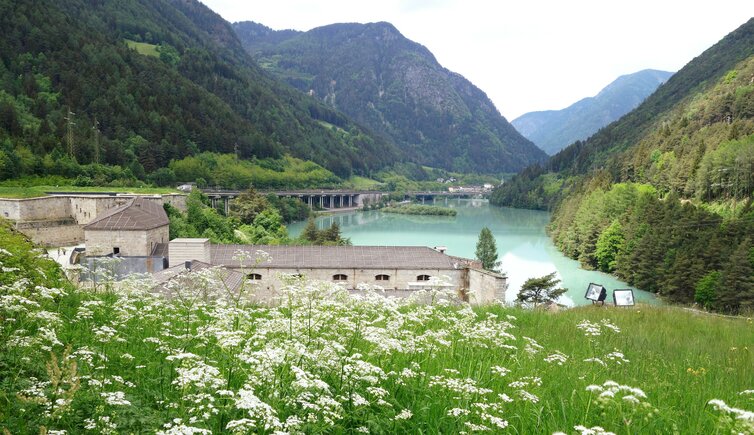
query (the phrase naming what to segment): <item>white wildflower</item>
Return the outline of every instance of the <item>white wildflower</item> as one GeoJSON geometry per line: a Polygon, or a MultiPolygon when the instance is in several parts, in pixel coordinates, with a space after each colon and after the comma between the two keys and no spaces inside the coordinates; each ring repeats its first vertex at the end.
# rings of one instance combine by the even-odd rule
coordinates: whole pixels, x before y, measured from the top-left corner
{"type": "Polygon", "coordinates": [[[464,424],[470,431],[475,432],[489,432],[492,430],[488,427],[480,424],[476,424],[471,422],[466,421],[464,424]]]}
{"type": "Polygon", "coordinates": [[[754,412],[750,411],[729,406],[724,401],[717,399],[713,399],[709,401],[708,400],[708,404],[718,411],[733,415],[736,419],[754,423],[754,412]]]}
{"type": "Polygon", "coordinates": [[[582,435],[594,435],[598,434],[607,435],[615,435],[615,433],[605,431],[602,427],[598,426],[593,426],[595,427],[588,428],[582,425],[578,425],[573,428],[582,435]]]}
{"type": "Polygon", "coordinates": [[[607,367],[607,364],[599,358],[595,357],[591,358],[589,358],[582,360],[585,362],[594,362],[604,367],[607,367]]]}
{"type": "Polygon", "coordinates": [[[469,415],[470,411],[466,409],[460,408],[451,408],[447,413],[448,416],[456,417],[469,415]]]}
{"type": "Polygon", "coordinates": [[[517,391],[517,393],[522,401],[526,401],[528,402],[535,403],[539,402],[539,397],[526,391],[522,389],[517,391]]]}
{"type": "Polygon", "coordinates": [[[566,362],[568,357],[564,354],[558,351],[556,351],[556,352],[544,358],[544,361],[548,363],[554,363],[560,366],[561,366],[566,362]]]}
{"type": "Polygon", "coordinates": [[[403,409],[402,411],[395,416],[395,420],[406,420],[410,419],[413,415],[411,411],[407,409],[403,409]]]}
{"type": "Polygon", "coordinates": [[[119,406],[130,406],[131,402],[125,399],[125,392],[115,391],[117,392],[104,392],[100,394],[105,400],[108,405],[119,406]]]}
{"type": "Polygon", "coordinates": [[[493,366],[491,369],[493,373],[494,373],[500,376],[505,376],[510,373],[510,370],[504,367],[498,366],[493,366]]]}

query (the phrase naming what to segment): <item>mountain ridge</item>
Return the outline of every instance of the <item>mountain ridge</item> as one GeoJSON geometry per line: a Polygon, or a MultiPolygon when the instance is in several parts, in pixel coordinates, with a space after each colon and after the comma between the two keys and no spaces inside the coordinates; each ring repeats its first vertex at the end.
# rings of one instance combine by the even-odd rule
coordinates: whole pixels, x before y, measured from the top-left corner
{"type": "Polygon", "coordinates": [[[510,122],[516,129],[550,155],[554,154],[577,140],[584,140],[603,127],[616,120],[636,107],[658,87],[670,77],[673,73],[652,69],[646,69],[630,74],[622,75],[602,89],[594,97],[586,97],[563,109],[528,112],[510,122]]]}
{"type": "Polygon", "coordinates": [[[363,128],[339,112],[303,94],[267,73],[246,53],[230,24],[197,0],[131,0],[89,3],[79,0],[24,2],[1,1],[0,13],[5,35],[0,44],[0,91],[0,141],[8,141],[2,148],[0,178],[40,175],[80,176],[109,182],[116,179],[145,180],[147,175],[166,168],[170,161],[205,151],[235,154],[239,159],[277,157],[287,154],[320,163],[343,178],[355,173],[367,174],[406,158],[393,144],[363,128]],[[139,44],[150,49],[152,54],[141,53],[127,44],[139,44]]]}
{"type": "Polygon", "coordinates": [[[241,22],[233,25],[248,52],[267,70],[302,91],[307,92],[399,145],[408,155],[422,164],[467,172],[477,171],[493,173],[516,171],[529,164],[542,161],[546,156],[513,128],[497,110],[486,94],[460,75],[443,68],[425,46],[404,37],[391,23],[345,23],[322,26],[305,32],[289,31],[275,31],[259,23],[241,22]]]}

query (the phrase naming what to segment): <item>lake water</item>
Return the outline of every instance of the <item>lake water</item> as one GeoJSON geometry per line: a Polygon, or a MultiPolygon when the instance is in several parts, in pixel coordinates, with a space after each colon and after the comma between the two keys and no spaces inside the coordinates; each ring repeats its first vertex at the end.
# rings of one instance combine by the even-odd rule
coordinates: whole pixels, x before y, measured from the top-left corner
{"type": "MultiPolygon", "coordinates": [[[[555,247],[545,231],[550,216],[547,212],[490,206],[487,200],[473,199],[439,200],[434,204],[457,209],[457,217],[417,216],[383,213],[379,211],[353,212],[321,216],[316,219],[318,229],[329,227],[335,220],[339,224],[345,237],[349,237],[354,245],[445,246],[449,255],[474,258],[479,233],[484,226],[489,227],[495,237],[498,250],[498,257],[502,262],[501,270],[509,276],[509,286],[506,296],[507,301],[513,301],[525,279],[537,277],[556,271],[562,287],[569,289],[560,302],[572,306],[592,303],[583,297],[590,282],[604,285],[608,291],[608,302],[612,302],[612,290],[632,288],[637,302],[658,303],[654,295],[629,286],[625,283],[605,273],[585,270],[579,267],[579,263],[562,255],[555,247]]],[[[291,236],[298,236],[306,225],[303,221],[289,226],[291,236]]]]}

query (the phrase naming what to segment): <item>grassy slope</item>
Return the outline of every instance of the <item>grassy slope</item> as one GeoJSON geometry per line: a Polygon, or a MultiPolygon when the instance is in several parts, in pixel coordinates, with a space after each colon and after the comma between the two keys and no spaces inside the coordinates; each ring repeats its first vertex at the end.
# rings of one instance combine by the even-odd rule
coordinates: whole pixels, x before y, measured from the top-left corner
{"type": "Polygon", "coordinates": [[[80,193],[95,192],[110,192],[127,193],[150,194],[155,194],[178,193],[175,189],[165,188],[131,187],[85,187],[64,185],[49,186],[45,185],[27,187],[15,186],[0,186],[0,198],[31,198],[45,196],[47,192],[76,192],[80,193]]]}
{"type": "Polygon", "coordinates": [[[550,433],[561,430],[571,433],[575,425],[600,426],[617,433],[729,433],[731,423],[706,403],[713,398],[744,409],[754,409],[754,396],[739,394],[753,387],[754,331],[751,319],[696,315],[677,308],[638,307],[629,309],[586,307],[554,314],[499,307],[470,310],[419,305],[394,306],[377,297],[372,302],[349,299],[328,302],[315,296],[327,288],[297,284],[282,308],[265,309],[229,300],[207,303],[193,295],[191,281],[175,289],[184,297],[169,301],[140,293],[134,284],[128,292],[66,290],[63,295],[33,285],[60,286],[47,262],[34,255],[26,239],[0,224],[0,263],[0,320],[0,427],[15,433],[38,432],[38,426],[78,433],[90,418],[101,432],[107,416],[120,432],[153,432],[177,417],[190,426],[218,431],[232,420],[265,415],[263,406],[245,412],[240,395],[251,390],[278,415],[267,422],[294,415],[307,419],[301,400],[312,403],[312,423],[298,427],[308,433],[349,433],[362,426],[374,432],[454,433],[471,428],[466,423],[493,426],[490,416],[507,420],[509,433],[550,433]],[[601,403],[586,388],[610,380],[643,390],[648,397],[635,407],[622,398],[601,403]],[[67,367],[60,362],[69,344],[77,365],[61,377],[48,367],[67,367]],[[589,337],[577,325],[587,320],[598,326],[602,335],[589,337]],[[329,386],[325,390],[297,375],[294,366],[329,386]],[[331,399],[332,423],[327,423],[320,399],[331,399]],[[544,360],[558,351],[567,357],[562,365],[544,360]],[[47,408],[45,402],[68,398],[70,402],[47,408]],[[52,377],[62,381],[58,390],[44,383],[52,377]],[[364,397],[371,404],[358,406],[352,392],[364,397]],[[403,421],[394,417],[407,408],[413,416],[403,421]],[[627,361],[611,360],[607,355],[618,350],[627,361]],[[16,285],[20,274],[31,278],[33,283],[16,285]],[[495,365],[511,370],[503,376],[493,373],[495,365]],[[469,411],[469,415],[449,416],[453,408],[469,411]],[[595,357],[604,361],[606,366],[583,360],[595,357]],[[621,329],[618,333],[605,326],[605,321],[621,329]],[[101,394],[123,392],[122,399],[101,394]],[[230,389],[230,399],[217,392],[230,389]],[[35,400],[30,387],[39,386],[35,400]]]}
{"type": "Polygon", "coordinates": [[[138,53],[149,56],[155,57],[159,57],[159,54],[157,50],[157,45],[153,44],[145,43],[126,39],[125,42],[130,48],[135,49],[138,53]]]}

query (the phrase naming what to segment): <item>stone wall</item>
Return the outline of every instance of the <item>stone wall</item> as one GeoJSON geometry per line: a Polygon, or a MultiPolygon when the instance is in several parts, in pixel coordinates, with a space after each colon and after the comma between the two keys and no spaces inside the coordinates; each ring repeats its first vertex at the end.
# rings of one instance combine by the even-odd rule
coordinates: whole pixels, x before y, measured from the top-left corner
{"type": "Polygon", "coordinates": [[[263,300],[274,298],[284,285],[281,279],[281,274],[300,274],[312,280],[337,282],[349,289],[356,289],[361,284],[381,287],[390,292],[412,289],[418,290],[426,281],[417,281],[418,275],[427,275],[438,278],[447,277],[451,291],[457,292],[463,287],[465,270],[456,270],[396,269],[309,269],[305,268],[293,269],[286,269],[258,267],[252,270],[248,269],[231,268],[248,274],[256,274],[260,275],[259,279],[253,281],[258,299],[263,300]],[[346,280],[340,281],[334,281],[334,275],[346,275],[346,280]],[[376,280],[376,275],[388,275],[390,280],[376,280]]]}
{"type": "Polygon", "coordinates": [[[97,196],[67,196],[71,204],[71,214],[78,224],[85,225],[91,222],[98,216],[110,209],[116,207],[126,204],[132,197],[110,196],[99,197],[97,196]]]}
{"type": "Polygon", "coordinates": [[[146,236],[146,244],[145,246],[147,249],[143,255],[150,256],[156,244],[161,243],[169,243],[169,225],[164,225],[164,226],[152,229],[147,231],[146,236]]]}
{"type": "Polygon", "coordinates": [[[492,303],[498,301],[504,302],[507,283],[507,279],[499,274],[481,269],[468,268],[468,296],[469,302],[473,305],[479,305],[492,303]]]}
{"type": "Polygon", "coordinates": [[[87,256],[82,259],[82,264],[85,268],[85,272],[78,278],[82,281],[88,281],[101,282],[104,280],[109,280],[111,276],[117,281],[122,280],[133,274],[152,274],[164,270],[167,262],[165,257],[133,257],[119,258],[115,260],[111,257],[93,257],[87,256]]]}
{"type": "MultiPolygon", "coordinates": [[[[89,223],[109,209],[122,205],[129,201],[135,195],[119,195],[115,196],[82,194],[80,195],[59,195],[25,199],[10,199],[0,198],[0,217],[6,218],[16,222],[16,228],[28,236],[36,243],[48,246],[65,246],[79,244],[85,240],[83,226],[89,223]]],[[[162,204],[168,203],[185,212],[186,208],[186,195],[182,194],[143,196],[151,201],[156,201],[162,204]]],[[[162,238],[161,232],[157,238],[162,238]]]]}
{"type": "Polygon", "coordinates": [[[374,193],[363,193],[358,195],[355,202],[354,206],[361,207],[366,203],[375,204],[379,203],[383,195],[381,192],[376,192],[374,193]]]}
{"type": "Polygon", "coordinates": [[[0,217],[16,221],[20,219],[20,214],[21,204],[20,200],[14,199],[6,199],[2,198],[4,199],[0,199],[0,217]]]}
{"type": "Polygon", "coordinates": [[[83,230],[81,226],[75,223],[71,218],[58,220],[48,221],[42,221],[20,222],[16,223],[16,229],[20,231],[27,236],[34,242],[43,246],[71,246],[79,244],[84,238],[83,230]]]}
{"type": "Polygon", "coordinates": [[[187,198],[187,194],[166,194],[162,196],[162,202],[163,204],[167,203],[181,211],[185,213],[187,210],[187,203],[186,205],[187,198]]]}
{"type": "Polygon", "coordinates": [[[88,256],[103,256],[113,253],[115,247],[119,248],[120,256],[147,256],[151,255],[151,251],[156,243],[164,243],[168,241],[168,225],[147,231],[141,230],[133,231],[89,230],[85,230],[85,242],[88,256]]]}
{"type": "Polygon", "coordinates": [[[17,199],[0,199],[0,215],[9,219],[17,221],[30,221],[57,220],[71,218],[70,206],[70,202],[67,198],[59,197],[41,197],[39,198],[17,199]],[[8,212],[8,216],[4,215],[8,212]]]}

